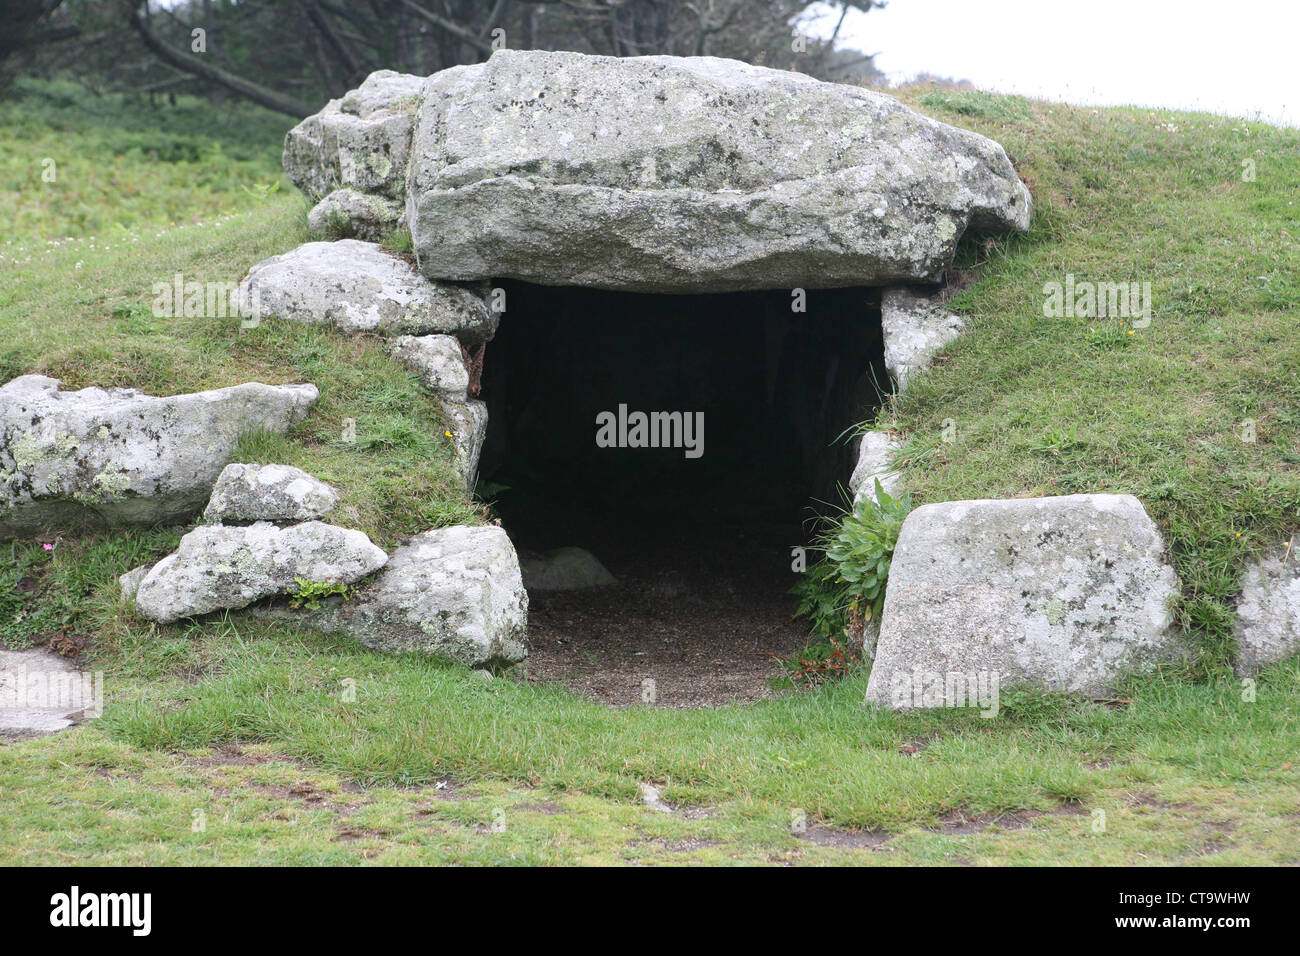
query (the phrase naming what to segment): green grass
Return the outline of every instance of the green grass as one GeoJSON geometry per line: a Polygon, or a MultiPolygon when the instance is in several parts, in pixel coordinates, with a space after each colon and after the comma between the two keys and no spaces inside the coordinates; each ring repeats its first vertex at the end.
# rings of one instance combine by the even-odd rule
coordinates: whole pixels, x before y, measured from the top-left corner
{"type": "Polygon", "coordinates": [[[1300,665],[1274,668],[1248,703],[1234,681],[1196,684],[1151,677],[1123,688],[1133,704],[1115,709],[1066,698],[1006,695],[1004,714],[988,721],[967,710],[901,715],[862,707],[865,674],[757,706],[685,712],[638,708],[616,711],[502,677],[485,683],[454,667],[360,651],[348,643],[233,619],[142,634],[127,624],[106,678],[114,697],[104,717],[67,735],[0,749],[0,787],[8,796],[0,833],[0,858],[8,862],[262,862],[813,862],[1295,863],[1300,827],[1294,809],[1300,665]],[[876,830],[890,839],[871,851],[814,846],[790,831],[798,815],[841,834],[876,830]],[[943,824],[954,812],[990,822],[1008,810],[1033,816],[1030,827],[993,826],[973,833],[947,833],[943,824]],[[638,783],[653,781],[682,813],[668,816],[638,805],[638,783]],[[195,809],[206,813],[207,831],[189,832],[195,809]],[[228,756],[230,750],[261,755],[266,765],[228,756]],[[438,783],[448,781],[457,799],[448,802],[438,783]],[[503,811],[507,830],[489,831],[503,811]],[[227,755],[203,765],[213,747],[227,755]]]}
{"type": "Polygon", "coordinates": [[[0,102],[0,124],[6,148],[0,152],[0,222],[6,223],[5,254],[21,258],[50,241],[95,236],[98,246],[130,241],[130,233],[188,222],[203,222],[247,209],[263,189],[284,183],[279,161],[285,118],[253,106],[219,106],[187,96],[170,105],[164,97],[155,108],[144,100],[113,93],[97,97],[75,84],[19,78],[8,98],[0,102]]]}
{"type": "Polygon", "coordinates": [[[1194,672],[1203,677],[1224,669],[1230,655],[1232,602],[1249,555],[1280,546],[1300,524],[1300,240],[1300,132],[1207,115],[1136,109],[1085,109],[979,93],[913,92],[903,98],[945,120],[972,128],[1001,141],[1035,194],[1035,223],[1027,235],[967,242],[959,263],[980,280],[953,303],[968,319],[968,332],[944,352],[939,370],[916,379],[883,419],[905,436],[906,484],[918,502],[1110,491],[1137,495],[1164,530],[1184,591],[1178,618],[1200,652],[1194,672]],[[1079,280],[1151,282],[1154,314],[1149,328],[1131,328],[1129,321],[1043,317],[1044,283],[1064,281],[1068,272],[1079,280]],[[1255,160],[1256,181],[1242,182],[1243,159],[1255,160]],[[1241,440],[1247,419],[1255,423],[1255,442],[1241,440]]]}
{"type": "MultiPolygon", "coordinates": [[[[863,707],[865,673],[753,706],[694,711],[612,710],[507,677],[487,681],[420,659],[391,656],[236,613],[174,626],[145,625],[117,601],[116,575],[172,550],[182,529],[49,537],[0,549],[0,641],[22,647],[61,633],[90,639],[89,662],[107,673],[105,716],[59,736],[0,748],[0,863],[685,863],[1299,863],[1300,662],[1270,668],[1250,702],[1226,667],[1232,598],[1246,560],[1300,526],[1296,237],[1300,237],[1300,133],[1199,115],[1071,108],[1016,98],[908,90],[901,97],[934,116],[996,137],[1036,192],[1036,224],[1026,236],[966,242],[960,265],[978,281],[954,303],[970,327],[882,418],[905,436],[906,485],[916,501],[1093,491],[1137,493],[1165,530],[1184,586],[1179,618],[1203,652],[1193,668],[1134,677],[1122,690],[1130,704],[1112,707],[1056,696],[1007,694],[995,720],[964,710],[899,715],[863,707]],[[1044,282],[1085,278],[1152,282],[1156,313],[1150,328],[1042,317],[1044,282]],[[839,836],[879,831],[875,850],[814,845],[790,830],[799,815],[839,836]],[[669,802],[697,813],[662,814],[639,804],[638,785],[656,783],[669,802]],[[1257,181],[1240,182],[1241,158],[1256,159],[1257,181]],[[1255,444],[1237,439],[1244,418],[1257,422],[1255,444]],[[990,823],[961,833],[953,813],[990,823]]],[[[212,192],[228,218],[166,228],[115,205],[111,192],[50,201],[0,262],[0,378],[40,371],[75,385],[144,385],[157,394],[259,381],[315,381],[323,393],[312,415],[288,437],[246,435],[240,457],[299,465],[342,489],[340,520],[389,545],[411,531],[481,518],[456,480],[438,408],[373,340],[271,321],[244,331],[237,320],[155,319],[150,288],[178,272],[196,280],[237,280],[252,263],[304,241],[304,202],[285,189],[263,196],[231,180],[212,192]],[[80,214],[124,222],[124,239],[92,242],[80,214]],[[356,419],[357,443],[340,442],[344,419],[356,419]],[[88,237],[45,247],[45,234],[88,237]]],[[[67,155],[91,154],[116,135],[109,117],[79,133],[48,127],[67,155]]],[[[30,160],[31,133],[12,110],[0,114],[0,133],[30,160]]],[[[124,149],[129,182],[155,175],[154,158],[124,149]]],[[[0,195],[8,209],[30,202],[21,185],[0,195]]],[[[273,161],[282,120],[264,147],[273,161]]],[[[123,119],[129,137],[150,135],[123,119]]]]}
{"type": "Polygon", "coordinates": [[[287,439],[250,434],[241,446],[241,459],[297,465],[342,489],[341,514],[348,523],[371,534],[382,545],[422,529],[473,520],[477,511],[464,497],[439,405],[422,391],[414,376],[387,358],[378,337],[348,337],[323,328],[271,321],[244,330],[238,318],[155,318],[151,307],[153,283],[170,282],[175,272],[200,282],[237,280],[254,262],[306,240],[302,200],[277,194],[237,217],[212,225],[180,227],[130,243],[129,248],[93,249],[81,241],[53,247],[36,262],[6,265],[5,299],[0,306],[0,380],[26,373],[48,374],[75,388],[92,385],[145,387],[151,394],[172,394],[257,380],[274,384],[314,382],[322,392],[310,418],[287,439]],[[355,443],[343,441],[346,420],[355,421],[355,443]]]}

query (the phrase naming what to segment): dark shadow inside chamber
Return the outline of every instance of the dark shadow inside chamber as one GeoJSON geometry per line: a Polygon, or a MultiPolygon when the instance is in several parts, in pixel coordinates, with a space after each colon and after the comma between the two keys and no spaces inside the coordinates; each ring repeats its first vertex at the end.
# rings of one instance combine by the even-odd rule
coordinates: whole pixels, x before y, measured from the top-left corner
{"type": "Polygon", "coordinates": [[[528,679],[562,685],[595,700],[620,706],[643,701],[647,679],[655,682],[657,704],[695,706],[762,698],[778,670],[771,656],[787,657],[809,641],[806,623],[790,619],[796,605],[791,548],[809,543],[809,518],[840,502],[855,461],[856,444],[844,432],[871,415],[882,401],[877,383],[885,383],[878,293],[872,289],[808,290],[805,311],[793,311],[790,291],[678,296],[633,294],[501,282],[506,298],[499,331],[486,350],[480,394],[490,411],[478,493],[492,502],[523,559],[530,598],[528,679]],[[529,561],[552,549],[575,546],[592,551],[619,582],[615,585],[576,591],[546,591],[530,585],[529,561]],[[628,447],[636,439],[634,413],[680,413],[665,434],[677,447],[628,447]],[[613,420],[614,448],[597,441],[601,425],[613,420]]]}
{"type": "Polygon", "coordinates": [[[489,424],[480,469],[481,489],[495,500],[509,530],[545,548],[554,525],[598,523],[602,538],[617,532],[642,534],[722,520],[798,522],[811,502],[841,502],[840,489],[853,469],[855,447],[843,433],[879,407],[884,376],[878,293],[872,289],[807,290],[804,312],[792,311],[793,295],[785,290],[709,295],[650,295],[502,282],[506,306],[499,329],[486,351],[481,395],[489,407],[489,424]],[[629,447],[657,437],[672,447],[629,447]],[[646,414],[646,428],[638,433],[638,413],[646,414]]]}

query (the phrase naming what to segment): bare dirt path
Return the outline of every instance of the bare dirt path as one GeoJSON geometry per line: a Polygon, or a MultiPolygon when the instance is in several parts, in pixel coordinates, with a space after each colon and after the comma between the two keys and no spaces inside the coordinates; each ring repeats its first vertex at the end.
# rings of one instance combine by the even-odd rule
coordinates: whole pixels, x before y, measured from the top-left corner
{"type": "Polygon", "coordinates": [[[799,542],[799,526],[718,524],[680,529],[647,527],[634,543],[629,535],[592,534],[596,540],[556,542],[583,546],[594,552],[619,580],[619,585],[582,591],[530,593],[528,681],[558,683],[592,700],[619,707],[643,702],[643,680],[654,681],[654,704],[678,709],[757,700],[773,695],[769,682],[782,672],[768,655],[788,656],[807,644],[807,628],[790,619],[797,600],[787,592],[796,579],[790,568],[790,548],[799,542]]]}

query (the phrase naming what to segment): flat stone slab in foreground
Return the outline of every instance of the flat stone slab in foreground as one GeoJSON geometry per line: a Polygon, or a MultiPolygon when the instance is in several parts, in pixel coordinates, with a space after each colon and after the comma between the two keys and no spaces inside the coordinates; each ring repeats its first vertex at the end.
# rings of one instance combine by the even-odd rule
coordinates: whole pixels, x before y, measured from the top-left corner
{"type": "Polygon", "coordinates": [[[876,657],[867,687],[867,701],[898,708],[975,705],[974,701],[946,699],[951,688],[1023,685],[1102,696],[1125,671],[1177,654],[1169,602],[1177,593],[1177,581],[1156,525],[1133,495],[1096,494],[1026,499],[954,501],[921,506],[905,520],[891,567],[876,657]]]}
{"type": "Polygon", "coordinates": [[[84,717],[97,716],[102,703],[102,679],[82,672],[68,660],[44,649],[19,651],[0,650],[0,741],[25,739],[51,733],[71,727],[84,717]]]}
{"type": "Polygon", "coordinates": [[[485,63],[450,68],[427,79],[417,108],[406,189],[409,226],[422,273],[434,279],[518,278],[541,283],[645,292],[714,292],[807,286],[831,287],[937,280],[950,265],[958,240],[969,226],[995,230],[1026,230],[1030,218],[1031,196],[997,142],[925,117],[887,95],[715,57],[605,57],[566,52],[500,50],[485,63]]]}
{"type": "Polygon", "coordinates": [[[150,524],[184,517],[202,508],[219,473],[229,460],[242,433],[259,428],[282,434],[305,417],[319,395],[315,385],[275,386],[257,383],[169,397],[154,397],[130,388],[65,390],[57,379],[26,374],[0,388],[0,539],[40,532],[52,526],[88,520],[110,524],[150,524]]]}

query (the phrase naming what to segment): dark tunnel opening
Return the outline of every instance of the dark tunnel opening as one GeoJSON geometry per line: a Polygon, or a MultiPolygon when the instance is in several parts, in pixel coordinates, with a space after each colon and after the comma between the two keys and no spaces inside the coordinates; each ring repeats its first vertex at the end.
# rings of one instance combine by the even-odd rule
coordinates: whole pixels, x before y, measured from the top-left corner
{"type": "Polygon", "coordinates": [[[592,551],[620,583],[575,592],[530,589],[530,671],[612,703],[639,700],[641,670],[661,673],[657,693],[682,706],[763,695],[758,672],[771,665],[763,656],[802,648],[807,628],[793,621],[791,548],[808,543],[810,517],[846,500],[843,489],[855,464],[856,446],[844,432],[879,408],[885,384],[878,290],[863,288],[691,295],[649,295],[501,281],[506,305],[483,366],[481,396],[490,411],[479,476],[479,495],[492,500],[524,563],[527,587],[530,561],[555,548],[576,546],[592,551]]]}

